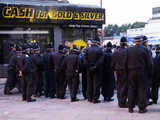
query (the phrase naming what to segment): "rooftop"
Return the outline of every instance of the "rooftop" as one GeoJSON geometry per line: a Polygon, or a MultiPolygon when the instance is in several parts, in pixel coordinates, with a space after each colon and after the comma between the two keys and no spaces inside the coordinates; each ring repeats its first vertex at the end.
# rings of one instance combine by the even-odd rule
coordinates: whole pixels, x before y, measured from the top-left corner
{"type": "Polygon", "coordinates": [[[76,4],[72,4],[61,1],[57,1],[45,0],[46,1],[42,0],[44,1],[40,0],[0,0],[0,4],[11,4],[22,5],[26,5],[41,6],[63,6],[76,7],[87,8],[85,7],[90,8],[101,8],[99,6],[87,5],[76,4]]]}

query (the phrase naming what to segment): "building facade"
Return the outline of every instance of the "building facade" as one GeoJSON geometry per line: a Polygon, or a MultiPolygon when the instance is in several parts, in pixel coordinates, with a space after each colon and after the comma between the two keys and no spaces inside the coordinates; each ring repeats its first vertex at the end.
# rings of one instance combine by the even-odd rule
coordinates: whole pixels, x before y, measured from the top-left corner
{"type": "Polygon", "coordinates": [[[130,38],[132,38],[139,35],[145,35],[147,36],[149,40],[149,44],[156,45],[158,44],[159,46],[160,42],[160,7],[155,7],[157,8],[153,8],[152,11],[152,18],[148,20],[148,21],[144,28],[131,29],[127,30],[127,36],[130,38]]]}
{"type": "Polygon", "coordinates": [[[99,7],[91,6],[85,6],[70,4],[67,2],[48,1],[36,0],[30,0],[26,1],[18,0],[0,0],[0,65],[4,65],[8,64],[9,45],[14,43],[22,46],[26,42],[38,42],[40,46],[42,51],[44,50],[46,44],[50,44],[54,45],[54,49],[57,50],[59,44],[63,44],[67,41],[71,42],[75,40],[82,40],[86,41],[91,39],[95,39],[97,30],[98,28],[102,28],[102,25],[105,24],[105,10],[99,7]]]}

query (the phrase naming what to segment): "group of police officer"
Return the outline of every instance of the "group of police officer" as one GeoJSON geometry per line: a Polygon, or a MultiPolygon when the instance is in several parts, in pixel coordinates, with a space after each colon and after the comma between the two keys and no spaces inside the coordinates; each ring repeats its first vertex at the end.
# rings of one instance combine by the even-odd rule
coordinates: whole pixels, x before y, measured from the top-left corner
{"type": "Polygon", "coordinates": [[[96,40],[92,41],[92,44],[86,48],[81,47],[81,51],[74,45],[72,50],[66,50],[66,46],[60,45],[57,52],[53,52],[53,47],[50,45],[48,45],[44,53],[40,53],[40,50],[37,44],[31,46],[26,44],[23,48],[23,55],[22,50],[19,46],[13,47],[11,49],[9,64],[8,69],[8,78],[4,90],[4,94],[11,94],[11,90],[16,87],[17,87],[22,94],[22,98],[24,101],[31,102],[36,101],[35,99],[31,98],[32,96],[39,97],[44,94],[46,98],[47,97],[54,98],[65,99],[67,85],[70,91],[71,101],[72,102],[78,101],[77,94],[79,87],[80,82],[79,78],[79,74],[82,73],[82,91],[84,99],[86,99],[90,102],[95,103],[99,103],[100,93],[104,97],[104,101],[108,102],[113,101],[114,89],[117,88],[117,92],[118,104],[120,108],[128,108],[130,113],[134,112],[133,108],[138,105],[139,109],[139,113],[143,113],[148,112],[146,108],[149,103],[150,97],[153,101],[151,102],[157,104],[158,97],[159,77],[159,70],[160,58],[158,54],[160,51],[158,48],[156,58],[152,58],[151,50],[147,49],[147,37],[143,36],[139,36],[134,39],[136,46],[128,47],[126,38],[122,37],[120,41],[120,46],[115,49],[112,54],[112,44],[109,42],[107,46],[101,47],[100,42],[96,40]]]}

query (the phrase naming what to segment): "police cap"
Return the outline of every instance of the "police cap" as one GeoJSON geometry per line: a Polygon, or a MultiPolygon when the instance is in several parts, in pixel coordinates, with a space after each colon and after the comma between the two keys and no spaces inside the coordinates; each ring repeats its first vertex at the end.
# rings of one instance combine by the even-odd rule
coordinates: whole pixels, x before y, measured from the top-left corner
{"type": "Polygon", "coordinates": [[[160,53],[160,47],[157,47],[155,52],[158,53],[160,53]]]}
{"type": "Polygon", "coordinates": [[[112,48],[112,43],[110,42],[107,43],[107,48],[112,48]]]}
{"type": "Polygon", "coordinates": [[[22,52],[22,47],[21,47],[17,45],[16,46],[16,52],[22,52]]]}
{"type": "Polygon", "coordinates": [[[121,37],[120,42],[122,43],[126,43],[127,41],[126,37],[121,37]]]}
{"type": "Polygon", "coordinates": [[[145,36],[137,36],[134,38],[135,42],[147,42],[147,37],[145,36]]]}
{"type": "Polygon", "coordinates": [[[58,50],[61,51],[65,48],[64,47],[63,45],[59,45],[58,50]]]}

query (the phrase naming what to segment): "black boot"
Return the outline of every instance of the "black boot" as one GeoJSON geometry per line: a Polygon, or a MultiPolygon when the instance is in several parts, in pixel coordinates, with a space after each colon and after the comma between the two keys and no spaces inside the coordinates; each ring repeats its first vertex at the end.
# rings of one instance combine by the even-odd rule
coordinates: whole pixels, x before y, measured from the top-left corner
{"type": "Polygon", "coordinates": [[[80,100],[75,98],[70,100],[72,101],[70,102],[75,102],[80,100]]]}
{"type": "Polygon", "coordinates": [[[145,107],[144,109],[140,109],[139,112],[140,113],[146,113],[147,111],[147,109],[145,107]]]}
{"type": "Polygon", "coordinates": [[[128,109],[129,113],[133,113],[133,111],[134,113],[133,108],[130,108],[128,109]]]}
{"type": "Polygon", "coordinates": [[[92,102],[92,98],[88,98],[88,101],[91,102],[92,102]]]}
{"type": "Polygon", "coordinates": [[[126,104],[120,104],[119,107],[122,108],[128,108],[128,105],[126,104]]]}
{"type": "Polygon", "coordinates": [[[114,101],[114,99],[110,98],[104,98],[104,101],[109,102],[114,101]]]}
{"type": "Polygon", "coordinates": [[[95,104],[100,103],[100,100],[94,99],[92,102],[95,104]]]}
{"type": "Polygon", "coordinates": [[[26,96],[24,95],[22,95],[22,101],[26,101],[26,96]]]}
{"type": "Polygon", "coordinates": [[[27,99],[27,102],[35,102],[37,100],[35,99],[29,98],[31,99],[27,99]]]}

